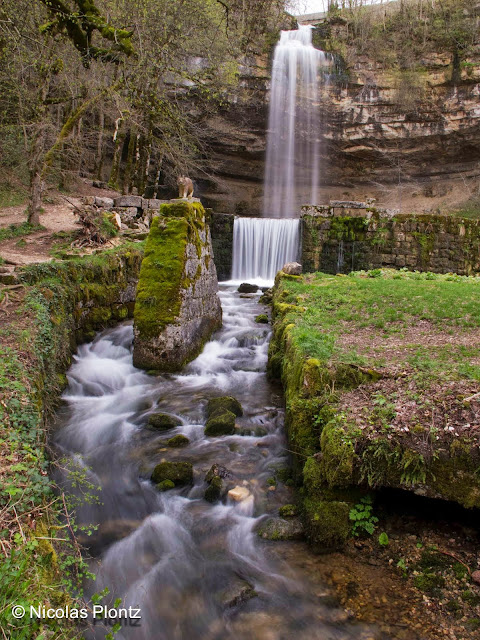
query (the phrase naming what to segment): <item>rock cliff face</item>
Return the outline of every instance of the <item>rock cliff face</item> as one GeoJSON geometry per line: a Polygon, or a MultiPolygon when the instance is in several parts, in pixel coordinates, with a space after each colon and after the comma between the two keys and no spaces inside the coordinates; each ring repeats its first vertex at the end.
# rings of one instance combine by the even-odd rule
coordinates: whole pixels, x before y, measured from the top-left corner
{"type": "Polygon", "coordinates": [[[160,371],[175,371],[198,355],[207,339],[221,326],[222,316],[220,303],[217,293],[218,285],[215,265],[213,260],[210,233],[205,217],[205,211],[200,203],[180,202],[161,206],[159,216],[154,218],[148,238],[141,268],[134,314],[134,344],[133,361],[135,366],[160,371]]]}
{"type": "MultiPolygon", "coordinates": [[[[425,55],[413,73],[400,72],[388,63],[363,54],[350,56],[348,63],[333,79],[323,97],[323,123],[319,134],[322,152],[320,202],[374,197],[384,205],[410,211],[450,208],[465,200],[476,191],[480,169],[480,44],[465,61],[455,67],[450,53],[441,51],[425,55]]],[[[262,208],[263,181],[267,123],[270,64],[266,59],[256,59],[244,68],[239,93],[231,98],[230,106],[208,122],[208,135],[211,158],[210,170],[216,178],[202,184],[202,197],[215,211],[259,216],[262,208]]]]}

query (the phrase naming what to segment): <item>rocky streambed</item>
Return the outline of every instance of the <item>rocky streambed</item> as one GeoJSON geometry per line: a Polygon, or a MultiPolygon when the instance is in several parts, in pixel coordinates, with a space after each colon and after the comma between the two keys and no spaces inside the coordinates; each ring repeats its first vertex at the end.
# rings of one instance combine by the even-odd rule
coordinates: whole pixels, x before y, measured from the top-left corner
{"type": "MultiPolygon", "coordinates": [[[[86,585],[87,598],[108,588],[107,604],[120,599],[123,607],[141,608],[141,626],[123,626],[116,637],[132,639],[151,638],[249,638],[361,639],[386,637],[380,630],[360,624],[337,604],[303,541],[272,542],[264,538],[299,538],[302,532],[293,507],[278,511],[295,500],[283,427],[284,416],[281,390],[267,381],[266,369],[270,327],[254,319],[266,311],[259,303],[259,294],[238,293],[235,287],[222,285],[220,291],[224,317],[223,327],[205,347],[201,355],[178,374],[151,376],[133,367],[131,350],[133,331],[129,323],[102,333],[91,343],[80,347],[68,375],[69,380],[53,443],[66,471],[60,482],[81,499],[75,514],[80,525],[96,524],[98,528],[83,538],[92,556],[90,564],[97,580],[86,585]],[[218,398],[235,397],[228,407],[218,398]],[[87,494],[98,494],[98,499],[85,499],[87,494]]],[[[86,638],[103,638],[109,626],[97,623],[86,629],[86,638]]]]}

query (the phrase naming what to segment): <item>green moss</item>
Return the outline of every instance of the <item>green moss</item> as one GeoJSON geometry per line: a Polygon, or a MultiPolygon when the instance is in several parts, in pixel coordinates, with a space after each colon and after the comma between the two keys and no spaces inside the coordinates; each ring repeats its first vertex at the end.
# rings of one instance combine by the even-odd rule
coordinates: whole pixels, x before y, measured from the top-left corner
{"type": "Polygon", "coordinates": [[[298,515],[299,515],[299,509],[296,505],[292,504],[288,504],[283,506],[279,509],[279,514],[280,516],[285,518],[294,517],[298,515]]]}
{"type": "Polygon", "coordinates": [[[207,418],[210,418],[213,414],[221,412],[228,411],[232,412],[235,416],[240,417],[243,415],[243,411],[242,407],[240,403],[237,399],[232,396],[221,396],[223,397],[212,398],[208,401],[206,411],[207,418]]]}
{"type": "Polygon", "coordinates": [[[337,501],[326,501],[310,498],[305,498],[304,503],[304,515],[307,539],[319,550],[326,550],[343,546],[350,534],[350,523],[349,518],[350,506],[348,503],[337,501]]]}
{"type": "Polygon", "coordinates": [[[445,579],[443,576],[431,573],[423,573],[414,577],[414,583],[417,588],[422,591],[433,595],[445,586],[445,579]]]}
{"type": "Polygon", "coordinates": [[[322,432],[321,439],[321,444],[322,458],[320,464],[320,472],[329,487],[342,487],[347,486],[352,483],[355,458],[355,452],[354,441],[348,428],[344,423],[341,415],[338,418],[331,421],[326,425],[322,432]]]}
{"type": "Polygon", "coordinates": [[[181,448],[187,446],[190,442],[190,440],[185,436],[181,434],[179,434],[175,436],[166,441],[167,446],[174,448],[181,448]]]}
{"type": "Polygon", "coordinates": [[[334,239],[348,241],[357,241],[365,238],[366,231],[369,223],[368,219],[364,217],[349,217],[351,216],[339,217],[336,216],[331,219],[328,233],[328,237],[334,239]]]}
{"type": "Polygon", "coordinates": [[[213,413],[206,423],[205,430],[205,435],[208,436],[213,437],[225,435],[232,435],[235,431],[235,422],[236,416],[232,411],[224,410],[218,410],[217,412],[213,413]]]}
{"type": "Polygon", "coordinates": [[[267,314],[260,314],[255,317],[255,322],[257,323],[264,324],[268,324],[269,321],[268,316],[267,314]]]}
{"type": "Polygon", "coordinates": [[[204,496],[207,501],[212,503],[218,501],[221,496],[223,488],[223,479],[219,476],[214,476],[210,481],[209,487],[206,490],[204,496]]]}
{"type": "Polygon", "coordinates": [[[188,240],[188,222],[186,218],[172,218],[166,221],[159,217],[155,217],[152,223],[146,245],[144,259],[142,263],[139,280],[134,315],[134,321],[141,337],[149,338],[157,336],[169,324],[173,323],[179,314],[181,305],[181,285],[183,278],[186,257],[185,252],[188,240]]]}
{"type": "Polygon", "coordinates": [[[162,413],[154,413],[149,416],[148,421],[148,425],[153,428],[160,430],[167,430],[172,429],[180,425],[181,421],[177,418],[168,414],[162,413]]]}
{"type": "Polygon", "coordinates": [[[158,484],[166,480],[173,482],[177,486],[181,486],[191,484],[193,484],[193,468],[191,463],[187,462],[162,462],[154,468],[151,478],[154,483],[158,484]]]}
{"type": "Polygon", "coordinates": [[[162,491],[166,491],[175,488],[175,483],[171,480],[167,479],[160,482],[156,485],[159,490],[162,491]]]}

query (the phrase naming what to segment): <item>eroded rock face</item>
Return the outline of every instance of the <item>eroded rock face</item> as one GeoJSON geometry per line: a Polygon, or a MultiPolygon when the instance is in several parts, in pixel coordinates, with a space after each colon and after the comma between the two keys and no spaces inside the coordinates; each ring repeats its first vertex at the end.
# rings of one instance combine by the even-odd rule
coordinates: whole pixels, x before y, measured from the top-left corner
{"type": "Polygon", "coordinates": [[[159,371],[177,371],[198,355],[211,334],[221,326],[222,315],[220,302],[217,293],[218,285],[209,229],[205,217],[205,211],[200,203],[183,202],[161,206],[160,216],[154,218],[148,238],[139,279],[134,317],[134,345],[133,362],[137,367],[159,371]]]}
{"type": "MultiPolygon", "coordinates": [[[[451,52],[441,50],[418,61],[422,68],[421,78],[426,88],[422,101],[411,105],[399,95],[397,70],[370,55],[356,54],[349,60],[348,81],[332,82],[322,97],[321,164],[321,180],[318,202],[326,202],[333,198],[373,196],[392,207],[398,207],[405,211],[434,209],[446,201],[454,203],[466,198],[462,190],[463,179],[478,177],[480,162],[480,148],[477,143],[480,133],[480,52],[477,48],[454,80],[451,52]]],[[[269,63],[265,58],[257,58],[244,68],[240,86],[229,107],[207,120],[206,130],[215,181],[201,183],[200,190],[209,205],[219,212],[258,216],[262,211],[262,205],[268,111],[269,63]]],[[[304,194],[302,203],[309,201],[309,194],[304,194]]]]}

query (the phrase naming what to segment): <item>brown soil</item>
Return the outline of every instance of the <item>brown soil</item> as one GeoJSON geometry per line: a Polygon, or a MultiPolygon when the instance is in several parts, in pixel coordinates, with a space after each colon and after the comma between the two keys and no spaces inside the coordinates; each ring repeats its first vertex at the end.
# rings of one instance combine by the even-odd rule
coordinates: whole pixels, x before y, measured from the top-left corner
{"type": "MultiPolygon", "coordinates": [[[[75,213],[76,208],[82,206],[81,198],[86,195],[114,198],[119,195],[115,190],[94,188],[90,182],[79,181],[73,194],[66,196],[57,192],[48,192],[44,206],[44,213],[41,214],[40,221],[45,230],[37,231],[21,238],[17,237],[0,243],[0,255],[7,264],[22,265],[48,261],[52,260],[51,250],[66,240],[54,236],[62,232],[67,234],[77,232],[79,227],[75,213]]],[[[23,223],[26,219],[25,211],[26,205],[0,209],[0,228],[23,223]]]]}

